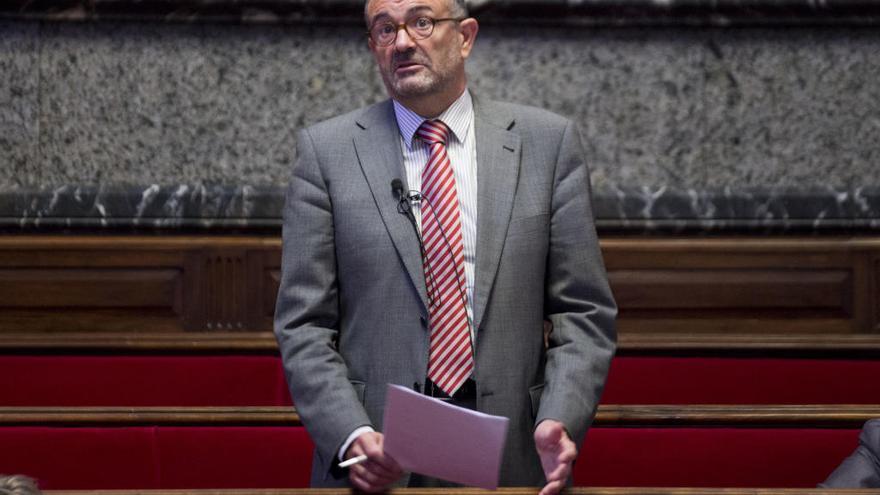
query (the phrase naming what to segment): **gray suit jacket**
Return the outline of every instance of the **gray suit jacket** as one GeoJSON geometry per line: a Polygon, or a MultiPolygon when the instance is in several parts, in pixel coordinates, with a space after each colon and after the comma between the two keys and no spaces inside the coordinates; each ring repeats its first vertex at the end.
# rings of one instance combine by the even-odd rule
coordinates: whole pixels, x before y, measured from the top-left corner
{"type": "MultiPolygon", "coordinates": [[[[509,417],[510,427],[501,472],[501,485],[537,485],[544,481],[532,434],[535,423],[550,417],[564,423],[578,447],[595,413],[615,346],[615,304],[608,285],[592,219],[588,173],[577,129],[568,119],[534,108],[474,99],[478,179],[478,214],[474,309],[477,403],[479,411],[509,417]],[[545,350],[543,324],[545,318],[554,325],[545,350]]],[[[342,486],[347,480],[335,467],[338,448],[355,428],[369,424],[380,431],[387,383],[412,387],[425,381],[428,357],[427,296],[418,242],[409,220],[398,212],[391,181],[406,178],[392,103],[387,101],[330,120],[298,132],[296,157],[285,206],[282,276],[275,318],[275,329],[294,403],[316,446],[312,477],[312,486],[342,486]]]]}
{"type": "Polygon", "coordinates": [[[836,470],[818,487],[823,488],[880,488],[880,418],[867,421],[864,426],[859,438],[859,445],[855,451],[840,464],[836,470]]]}

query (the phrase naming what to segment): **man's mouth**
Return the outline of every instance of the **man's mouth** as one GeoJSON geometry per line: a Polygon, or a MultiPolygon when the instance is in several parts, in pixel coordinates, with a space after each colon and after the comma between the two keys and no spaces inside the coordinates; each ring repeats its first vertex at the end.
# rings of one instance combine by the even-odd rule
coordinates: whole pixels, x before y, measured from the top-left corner
{"type": "Polygon", "coordinates": [[[423,65],[415,61],[403,61],[395,64],[394,68],[395,72],[400,71],[406,71],[410,70],[415,69],[423,65]]]}

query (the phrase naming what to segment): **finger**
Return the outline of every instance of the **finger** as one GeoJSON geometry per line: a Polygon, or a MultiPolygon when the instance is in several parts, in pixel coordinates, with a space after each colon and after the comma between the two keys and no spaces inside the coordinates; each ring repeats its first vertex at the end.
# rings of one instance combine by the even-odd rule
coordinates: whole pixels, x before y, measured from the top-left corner
{"type": "Polygon", "coordinates": [[[562,463],[556,467],[553,471],[546,476],[548,481],[559,481],[564,482],[568,477],[570,473],[571,469],[571,465],[567,463],[562,463]]]}
{"type": "Polygon", "coordinates": [[[366,449],[366,455],[368,456],[369,462],[377,465],[381,467],[381,470],[386,471],[391,475],[397,475],[402,474],[402,470],[396,461],[391,456],[387,455],[381,447],[378,448],[374,445],[366,449]]]}
{"type": "Polygon", "coordinates": [[[556,453],[555,460],[558,463],[571,463],[577,458],[577,449],[574,443],[567,439],[563,439],[556,447],[553,451],[556,453]]]}
{"type": "Polygon", "coordinates": [[[383,485],[381,484],[377,485],[371,484],[361,479],[358,479],[357,482],[351,480],[351,489],[352,493],[382,493],[388,491],[387,485],[383,485]]]}
{"type": "Polygon", "coordinates": [[[355,441],[349,448],[345,454],[344,458],[345,460],[353,458],[365,454],[364,449],[355,441]]]}
{"type": "Polygon", "coordinates": [[[575,460],[577,456],[577,451],[573,447],[569,449],[564,449],[557,457],[557,462],[564,464],[571,464],[575,460]]]}
{"type": "Polygon", "coordinates": [[[379,483],[381,479],[381,477],[372,472],[365,467],[363,463],[352,467],[350,475],[356,477],[361,480],[368,485],[375,485],[379,483]]]}
{"type": "Polygon", "coordinates": [[[356,473],[351,472],[349,476],[349,480],[353,488],[358,491],[367,492],[371,491],[371,486],[364,480],[355,474],[356,473]]]}
{"type": "Polygon", "coordinates": [[[385,470],[394,475],[399,476],[403,473],[403,470],[394,458],[384,453],[381,458],[376,462],[379,462],[385,470]]]}
{"type": "Polygon", "coordinates": [[[363,473],[352,473],[349,478],[353,485],[360,490],[371,493],[374,493],[384,491],[390,483],[390,482],[379,479],[368,474],[364,476],[360,475],[363,473]]]}
{"type": "Polygon", "coordinates": [[[577,457],[577,453],[576,449],[572,448],[568,448],[561,453],[559,457],[560,462],[565,462],[569,463],[574,461],[577,457]]]}
{"type": "Polygon", "coordinates": [[[552,481],[547,484],[541,491],[539,495],[555,495],[559,493],[563,487],[563,483],[560,481],[552,481]]]}
{"type": "Polygon", "coordinates": [[[395,460],[384,452],[384,437],[378,433],[370,433],[359,437],[357,442],[364,453],[368,457],[368,461],[363,463],[373,474],[388,479],[389,483],[395,481],[403,474],[403,470],[395,460]]]}
{"type": "Polygon", "coordinates": [[[390,470],[375,462],[368,460],[360,465],[376,479],[370,479],[374,484],[379,483],[387,484],[396,480],[400,476],[397,472],[390,470]]]}
{"type": "Polygon", "coordinates": [[[395,470],[390,470],[371,460],[367,460],[362,463],[357,465],[358,471],[371,485],[387,486],[395,482],[401,477],[403,471],[395,470]]]}
{"type": "Polygon", "coordinates": [[[368,458],[371,464],[375,464],[381,466],[385,470],[393,472],[396,468],[397,464],[385,454],[380,452],[378,455],[369,455],[368,458]]]}
{"type": "Polygon", "coordinates": [[[575,443],[567,437],[565,437],[560,440],[560,444],[564,452],[571,455],[577,455],[577,447],[575,443]]]}
{"type": "Polygon", "coordinates": [[[395,470],[396,463],[390,463],[381,448],[376,449],[374,445],[371,445],[364,449],[364,453],[367,457],[367,461],[359,464],[363,466],[369,466],[368,469],[373,472],[379,473],[384,471],[391,475],[395,470]]]}

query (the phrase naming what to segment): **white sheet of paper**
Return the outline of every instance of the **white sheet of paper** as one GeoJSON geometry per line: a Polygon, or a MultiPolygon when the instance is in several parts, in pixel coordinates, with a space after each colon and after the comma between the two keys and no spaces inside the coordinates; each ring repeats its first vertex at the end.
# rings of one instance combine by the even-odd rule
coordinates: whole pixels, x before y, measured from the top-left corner
{"type": "Polygon", "coordinates": [[[509,422],[508,418],[486,414],[454,406],[397,385],[388,385],[384,416],[384,448],[400,465],[404,470],[471,486],[488,489],[497,489],[501,460],[509,422]]]}

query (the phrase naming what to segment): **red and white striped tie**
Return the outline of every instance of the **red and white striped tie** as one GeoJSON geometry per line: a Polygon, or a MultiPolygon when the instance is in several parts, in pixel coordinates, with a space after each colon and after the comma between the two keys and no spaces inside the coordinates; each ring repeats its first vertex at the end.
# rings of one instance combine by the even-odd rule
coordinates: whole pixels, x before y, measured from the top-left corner
{"type": "Polygon", "coordinates": [[[422,195],[426,201],[422,201],[422,235],[425,248],[423,261],[427,288],[432,297],[429,312],[430,348],[428,378],[451,397],[471,374],[474,364],[466,302],[463,243],[459,204],[453,172],[446,148],[450,131],[441,120],[424,121],[415,134],[429,146],[430,156],[422,174],[422,195]]]}

